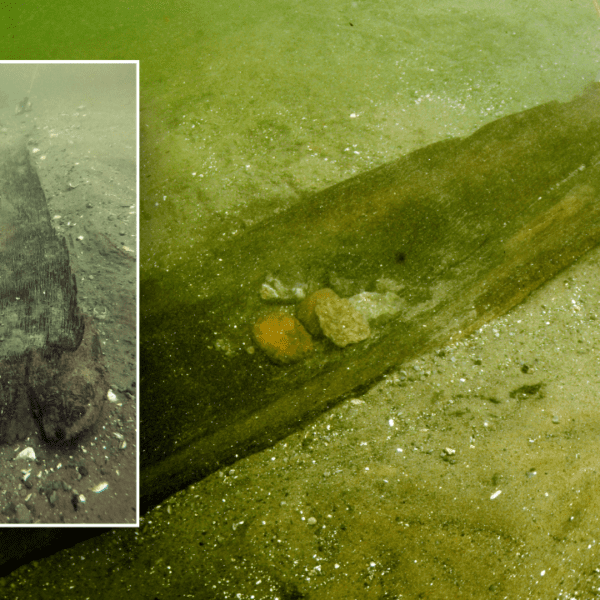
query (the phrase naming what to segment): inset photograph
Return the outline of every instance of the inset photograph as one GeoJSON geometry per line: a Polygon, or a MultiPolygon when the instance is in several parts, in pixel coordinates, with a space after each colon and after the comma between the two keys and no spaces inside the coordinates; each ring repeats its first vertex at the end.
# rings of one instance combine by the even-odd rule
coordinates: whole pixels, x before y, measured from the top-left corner
{"type": "Polygon", "coordinates": [[[137,281],[138,269],[138,61],[68,62],[0,62],[0,526],[137,526],[138,521],[137,281]]]}

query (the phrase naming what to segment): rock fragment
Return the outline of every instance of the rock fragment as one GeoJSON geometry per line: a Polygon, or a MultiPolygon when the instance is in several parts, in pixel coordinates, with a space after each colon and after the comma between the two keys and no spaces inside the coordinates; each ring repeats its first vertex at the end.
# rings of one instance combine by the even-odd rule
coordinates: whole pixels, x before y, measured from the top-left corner
{"type": "Polygon", "coordinates": [[[359,312],[369,321],[377,318],[383,315],[395,315],[403,308],[404,304],[397,294],[390,292],[385,293],[369,292],[363,292],[350,298],[349,301],[355,309],[359,312]]]}
{"type": "Polygon", "coordinates": [[[323,288],[316,291],[303,300],[298,307],[297,316],[309,333],[314,336],[322,335],[321,327],[319,323],[319,319],[315,311],[317,305],[323,298],[334,298],[339,299],[336,293],[332,290],[328,288],[323,288]]]}
{"type": "Polygon", "coordinates": [[[34,449],[31,447],[27,447],[18,454],[15,458],[18,459],[25,459],[31,461],[35,461],[36,457],[34,449]]]}
{"type": "Polygon", "coordinates": [[[319,320],[320,327],[322,331],[333,343],[342,348],[350,344],[362,341],[370,337],[370,329],[367,321],[351,304],[347,299],[342,299],[328,295],[322,298],[316,303],[315,312],[319,320]]]}
{"type": "Polygon", "coordinates": [[[273,311],[258,318],[253,327],[253,336],[256,343],[267,355],[274,362],[280,364],[287,364],[299,361],[313,350],[313,344],[310,336],[298,319],[282,311],[273,311]]]}

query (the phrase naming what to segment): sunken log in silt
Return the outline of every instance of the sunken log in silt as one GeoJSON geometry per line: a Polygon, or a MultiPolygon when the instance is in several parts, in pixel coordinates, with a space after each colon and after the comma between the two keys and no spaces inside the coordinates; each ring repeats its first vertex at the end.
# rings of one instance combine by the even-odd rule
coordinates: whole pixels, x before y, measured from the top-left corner
{"type": "Polygon", "coordinates": [[[52,227],[45,197],[24,137],[6,135],[0,138],[0,443],[12,443],[29,435],[39,426],[42,436],[49,442],[69,442],[89,427],[99,416],[108,388],[98,337],[89,318],[83,316],[78,308],[76,281],[70,267],[68,250],[64,238],[58,236],[52,227]]]}
{"type": "MultiPolygon", "coordinates": [[[[459,339],[501,315],[600,242],[600,84],[568,103],[551,102],[492,122],[466,138],[439,142],[327,189],[243,233],[211,253],[141,284],[141,439],[142,443],[141,498],[145,510],[184,486],[245,455],[273,444],[345,397],[360,391],[387,371],[425,351],[459,339]],[[360,298],[374,304],[385,302],[395,307],[368,321],[369,331],[345,346],[317,334],[307,341],[295,320],[302,311],[293,301],[325,287],[359,309],[360,298]],[[268,345],[269,338],[282,348],[301,350],[292,360],[268,345]]],[[[335,307],[324,316],[318,319],[335,319],[335,307]]]]}

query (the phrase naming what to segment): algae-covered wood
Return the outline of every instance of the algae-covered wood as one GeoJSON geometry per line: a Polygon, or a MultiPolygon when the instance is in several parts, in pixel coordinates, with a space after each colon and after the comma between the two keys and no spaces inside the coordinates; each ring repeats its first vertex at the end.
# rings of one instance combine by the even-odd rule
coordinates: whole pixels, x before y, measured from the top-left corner
{"type": "Polygon", "coordinates": [[[408,358],[466,335],[510,309],[535,289],[600,242],[600,85],[595,85],[570,103],[553,102],[494,121],[469,137],[437,143],[327,189],[201,257],[190,276],[190,265],[142,282],[141,297],[141,433],[142,449],[141,498],[146,509],[176,490],[247,454],[270,445],[341,399],[360,390],[408,358]],[[325,340],[316,341],[316,351],[294,364],[276,365],[255,347],[251,334],[253,322],[269,307],[260,294],[266,281],[276,281],[308,290],[337,285],[350,294],[378,289],[381,282],[392,282],[402,311],[371,323],[371,338],[341,349],[325,340]]]}

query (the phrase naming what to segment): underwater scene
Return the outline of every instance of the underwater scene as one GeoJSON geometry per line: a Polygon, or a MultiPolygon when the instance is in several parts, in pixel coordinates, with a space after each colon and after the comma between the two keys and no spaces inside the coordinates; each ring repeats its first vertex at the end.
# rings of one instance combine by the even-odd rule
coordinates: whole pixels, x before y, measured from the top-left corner
{"type": "Polygon", "coordinates": [[[43,540],[5,554],[0,599],[113,597],[284,600],[313,599],[587,599],[600,595],[600,494],[598,453],[600,378],[600,9],[595,3],[439,1],[419,4],[382,0],[177,2],[77,5],[67,17],[42,6],[6,27],[13,37],[0,43],[7,59],[140,60],[139,174],[140,422],[140,527],[101,531],[59,529],[51,543],[43,540]]]}

